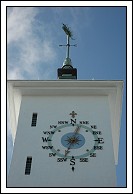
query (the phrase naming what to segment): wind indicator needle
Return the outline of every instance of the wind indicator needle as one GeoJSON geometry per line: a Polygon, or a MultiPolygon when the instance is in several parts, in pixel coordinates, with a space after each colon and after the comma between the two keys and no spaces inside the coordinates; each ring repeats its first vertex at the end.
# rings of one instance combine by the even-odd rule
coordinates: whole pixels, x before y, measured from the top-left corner
{"type": "Polygon", "coordinates": [[[66,151],[65,149],[65,158],[66,156],[69,152],[70,152],[68,148],[66,151]]]}

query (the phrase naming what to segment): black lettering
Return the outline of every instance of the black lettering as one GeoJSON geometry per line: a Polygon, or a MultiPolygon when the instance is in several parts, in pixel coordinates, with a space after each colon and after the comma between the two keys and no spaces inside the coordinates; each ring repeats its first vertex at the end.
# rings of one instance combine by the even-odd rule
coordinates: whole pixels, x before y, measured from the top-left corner
{"type": "Polygon", "coordinates": [[[93,131],[93,135],[101,135],[103,133],[100,131],[93,131]]]}
{"type": "Polygon", "coordinates": [[[88,162],[88,158],[80,158],[80,162],[88,162]]]}
{"type": "Polygon", "coordinates": [[[42,146],[43,149],[52,149],[54,147],[52,146],[42,146]]]}
{"type": "Polygon", "coordinates": [[[104,143],[104,139],[102,138],[98,138],[99,142],[98,140],[98,143],[103,144],[104,143]]]}
{"type": "Polygon", "coordinates": [[[56,125],[50,125],[50,130],[52,128],[56,128],[58,126],[56,125]]]}
{"type": "Polygon", "coordinates": [[[88,125],[89,123],[89,121],[81,121],[78,123],[88,125]]]}
{"type": "Polygon", "coordinates": [[[48,136],[47,138],[42,137],[43,142],[53,141],[51,139],[50,140],[48,136]]]}
{"type": "Polygon", "coordinates": [[[57,162],[63,162],[67,161],[67,158],[57,158],[57,162]]]}
{"type": "Polygon", "coordinates": [[[42,132],[46,135],[47,134],[48,135],[56,133],[53,131],[44,131],[42,132]]]}
{"type": "Polygon", "coordinates": [[[97,129],[97,126],[95,125],[91,125],[91,128],[96,129],[97,129]]]}
{"type": "Polygon", "coordinates": [[[72,157],[72,159],[70,159],[70,163],[71,161],[70,165],[75,165],[75,158],[72,157]]]}
{"type": "Polygon", "coordinates": [[[96,153],[90,153],[90,157],[96,157],[96,153]]]}
{"type": "Polygon", "coordinates": [[[49,157],[51,157],[54,156],[52,157],[56,156],[56,153],[49,153],[49,157]]]}
{"type": "Polygon", "coordinates": [[[68,121],[58,121],[58,124],[68,124],[68,121]]]}
{"type": "Polygon", "coordinates": [[[96,141],[100,144],[103,144],[104,143],[104,139],[103,138],[100,138],[93,140],[96,141]]]}
{"type": "Polygon", "coordinates": [[[102,150],[103,148],[103,146],[94,146],[94,150],[102,150]]]}
{"type": "Polygon", "coordinates": [[[76,124],[76,119],[71,119],[71,123],[72,125],[76,124]]]}

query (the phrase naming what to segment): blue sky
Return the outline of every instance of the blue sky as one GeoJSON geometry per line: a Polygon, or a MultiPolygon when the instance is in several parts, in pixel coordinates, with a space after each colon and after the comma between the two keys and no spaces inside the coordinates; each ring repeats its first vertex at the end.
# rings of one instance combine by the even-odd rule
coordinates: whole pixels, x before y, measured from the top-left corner
{"type": "MultiPolygon", "coordinates": [[[[61,67],[65,58],[66,52],[66,47],[59,47],[59,44],[66,44],[66,37],[62,28],[62,23],[64,23],[71,27],[75,40],[71,40],[71,44],[77,44],[77,47],[70,47],[70,56],[73,65],[78,71],[78,80],[124,80],[124,88],[120,134],[119,157],[118,165],[116,169],[117,177],[117,187],[126,187],[126,7],[8,7],[7,12],[7,79],[52,80],[57,80],[57,68],[61,67]]],[[[9,170],[9,165],[11,160],[12,150],[13,149],[10,129],[9,116],[8,117],[8,122],[7,161],[7,170],[9,170]]]]}

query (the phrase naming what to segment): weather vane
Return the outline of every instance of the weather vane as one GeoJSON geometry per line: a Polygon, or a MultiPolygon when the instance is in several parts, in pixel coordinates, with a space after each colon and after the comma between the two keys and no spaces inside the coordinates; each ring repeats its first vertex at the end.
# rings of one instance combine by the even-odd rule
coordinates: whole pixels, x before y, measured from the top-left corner
{"type": "Polygon", "coordinates": [[[65,45],[58,45],[61,46],[66,46],[67,48],[66,57],[68,60],[69,56],[69,52],[70,48],[69,50],[70,46],[78,46],[76,44],[72,45],[70,45],[70,37],[73,41],[74,40],[73,37],[72,31],[70,29],[67,25],[63,24],[62,28],[66,34],[67,36],[67,44],[65,45]]]}

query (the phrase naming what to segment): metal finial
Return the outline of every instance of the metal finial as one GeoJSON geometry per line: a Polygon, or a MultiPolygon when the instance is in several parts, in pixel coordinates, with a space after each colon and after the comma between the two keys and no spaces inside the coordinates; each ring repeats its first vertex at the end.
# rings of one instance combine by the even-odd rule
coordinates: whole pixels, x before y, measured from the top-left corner
{"type": "Polygon", "coordinates": [[[65,45],[58,45],[61,46],[66,46],[67,47],[66,58],[67,59],[69,59],[69,49],[70,51],[69,47],[72,46],[78,46],[76,44],[72,45],[70,45],[70,38],[74,40],[73,37],[72,31],[70,29],[67,25],[63,24],[62,28],[66,34],[67,36],[67,44],[65,45]]]}

